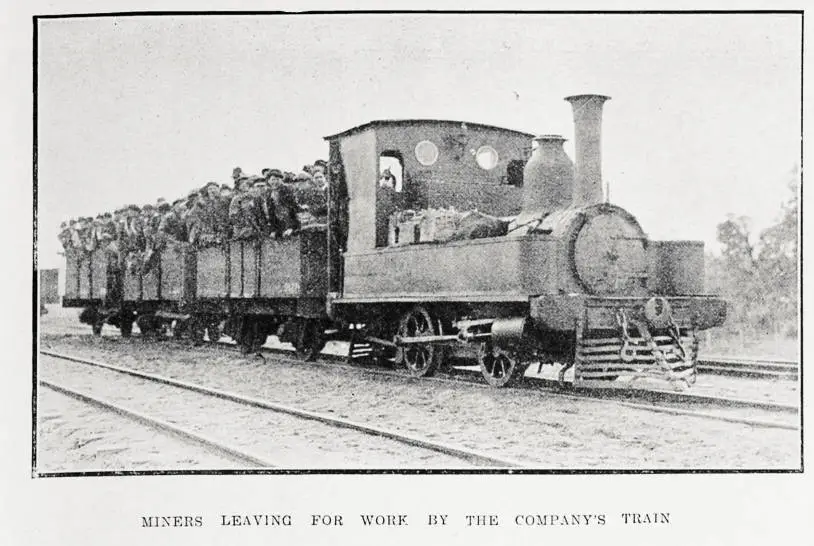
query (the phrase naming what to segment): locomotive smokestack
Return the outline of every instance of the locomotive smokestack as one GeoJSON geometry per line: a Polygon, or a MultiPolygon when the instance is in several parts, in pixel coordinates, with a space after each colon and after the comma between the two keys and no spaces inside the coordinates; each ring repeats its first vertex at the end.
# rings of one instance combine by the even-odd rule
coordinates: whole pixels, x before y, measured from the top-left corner
{"type": "Polygon", "coordinates": [[[603,199],[603,192],[601,170],[601,136],[602,108],[605,101],[611,98],[607,96],[586,94],[571,96],[564,98],[572,104],[575,127],[575,180],[573,196],[573,207],[581,207],[601,203],[603,199]]]}

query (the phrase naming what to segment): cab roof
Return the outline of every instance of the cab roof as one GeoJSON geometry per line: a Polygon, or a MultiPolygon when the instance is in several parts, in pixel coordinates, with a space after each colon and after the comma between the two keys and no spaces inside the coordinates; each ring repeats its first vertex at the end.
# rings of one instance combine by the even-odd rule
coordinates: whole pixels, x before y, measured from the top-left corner
{"type": "Polygon", "coordinates": [[[464,126],[476,129],[488,129],[502,131],[530,138],[534,138],[534,134],[498,126],[472,122],[451,120],[427,119],[390,119],[388,120],[373,120],[338,133],[324,137],[324,140],[332,140],[338,138],[347,136],[371,128],[417,125],[437,125],[464,126]]]}

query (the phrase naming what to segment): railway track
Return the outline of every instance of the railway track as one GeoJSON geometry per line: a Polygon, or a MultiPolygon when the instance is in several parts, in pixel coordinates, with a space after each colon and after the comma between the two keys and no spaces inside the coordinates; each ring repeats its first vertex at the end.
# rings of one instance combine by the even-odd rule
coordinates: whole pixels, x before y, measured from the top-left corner
{"type": "Polygon", "coordinates": [[[56,382],[40,379],[38,384],[55,392],[81,402],[122,417],[181,440],[187,443],[196,445],[215,455],[248,468],[271,468],[277,466],[268,459],[231,446],[207,436],[195,432],[167,421],[155,418],[113,402],[79,391],[56,382]]]}
{"type": "MultiPolygon", "coordinates": [[[[233,451],[233,456],[249,455],[244,460],[263,467],[280,466],[302,468],[295,460],[301,460],[304,451],[284,442],[289,440],[296,443],[302,429],[291,421],[314,420],[308,429],[310,451],[318,439],[327,439],[330,445],[319,449],[336,459],[343,455],[335,450],[350,445],[363,447],[354,451],[354,466],[367,466],[365,449],[385,460],[404,458],[409,446],[414,452],[411,460],[448,467],[464,466],[514,468],[528,465],[524,463],[391,430],[279,404],[118,366],[49,351],[39,351],[43,355],[59,361],[81,365],[82,372],[72,371],[72,382],[85,385],[100,381],[87,370],[103,371],[106,375],[98,388],[106,392],[117,391],[131,404],[153,400],[173,400],[172,408],[150,407],[147,412],[124,408],[121,400],[102,400],[92,394],[77,391],[71,386],[60,385],[49,379],[40,379],[41,385],[79,397],[90,403],[103,404],[109,409],[169,431],[168,423],[181,430],[174,433],[180,435],[192,429],[192,435],[184,436],[206,444],[213,449],[225,448],[233,451]],[[214,428],[205,417],[228,416],[243,423],[264,419],[267,427],[257,431],[260,439],[255,438],[249,452],[245,446],[235,447],[197,432],[196,428],[214,428]],[[190,417],[195,407],[207,409],[203,423],[190,417]],[[276,452],[277,458],[272,462],[265,454],[254,455],[266,451],[276,452]],[[168,421],[189,421],[189,426],[182,427],[168,421]],[[157,411],[171,414],[163,419],[154,416],[157,411]],[[122,385],[122,377],[130,379],[130,385],[122,385]],[[139,401],[129,393],[140,392],[139,401]],[[294,431],[286,439],[283,430],[294,431]],[[110,388],[113,381],[120,383],[114,388],[110,388]],[[273,421],[268,423],[269,415],[274,415],[273,421]],[[220,409],[216,411],[211,408],[217,404],[220,409]],[[156,393],[156,386],[165,391],[156,393]],[[315,439],[315,433],[325,437],[315,439]],[[360,441],[360,434],[368,439],[360,441]],[[268,438],[274,438],[270,446],[268,438]],[[321,426],[322,432],[314,431],[321,426]]],[[[327,464],[317,456],[315,462],[303,466],[338,467],[342,464],[327,464]]],[[[48,374],[64,372],[49,365],[48,374]]],[[[245,428],[237,425],[238,435],[246,436],[245,428]]],[[[221,438],[227,433],[220,431],[221,438]]]]}
{"type": "Polygon", "coordinates": [[[753,359],[734,357],[708,357],[699,359],[698,372],[703,373],[748,377],[790,379],[797,380],[799,376],[799,362],[784,360],[753,359]]]}
{"type": "MultiPolygon", "coordinates": [[[[752,400],[659,390],[625,388],[589,389],[561,385],[557,382],[527,375],[521,384],[508,388],[516,390],[532,390],[552,395],[569,397],[573,399],[612,403],[631,408],[676,415],[682,415],[748,425],[761,428],[775,428],[796,431],[800,429],[795,419],[799,413],[798,406],[756,400],[752,400]],[[785,420],[777,420],[778,415],[785,420]]],[[[416,380],[405,371],[365,365],[347,364],[344,358],[325,354],[320,354],[320,361],[305,363],[294,356],[291,351],[263,347],[261,354],[274,355],[275,360],[299,366],[306,364],[338,366],[370,373],[402,378],[407,381],[416,380]]],[[[446,372],[419,379],[425,381],[465,384],[489,390],[493,388],[484,383],[479,372],[454,367],[446,372]]],[[[217,346],[236,350],[236,345],[226,342],[217,342],[217,346]]]]}
{"type": "MultiPolygon", "coordinates": [[[[552,396],[568,397],[577,400],[586,400],[598,403],[621,405],[633,409],[735,423],[760,428],[775,428],[795,431],[799,430],[797,406],[760,401],[657,390],[634,389],[630,388],[582,389],[569,386],[564,387],[553,381],[531,376],[527,376],[521,384],[510,388],[517,390],[532,390],[552,396]]],[[[344,358],[323,353],[318,361],[305,363],[288,350],[263,347],[259,355],[273,355],[275,361],[296,366],[308,365],[338,367],[352,369],[358,372],[395,377],[405,381],[416,380],[404,371],[372,366],[346,363],[344,358]]],[[[455,384],[465,384],[484,389],[492,389],[484,383],[479,373],[464,369],[452,369],[429,378],[422,378],[421,381],[443,382],[455,384]]],[[[220,341],[206,346],[237,352],[237,347],[232,343],[220,341]]]]}

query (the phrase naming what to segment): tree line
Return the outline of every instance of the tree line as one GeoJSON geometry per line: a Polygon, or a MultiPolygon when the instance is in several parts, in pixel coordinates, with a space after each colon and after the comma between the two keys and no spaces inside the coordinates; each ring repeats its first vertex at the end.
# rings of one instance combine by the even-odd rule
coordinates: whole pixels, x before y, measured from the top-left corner
{"type": "Polygon", "coordinates": [[[748,217],[731,215],[717,226],[717,237],[721,250],[720,255],[706,253],[706,292],[722,295],[729,303],[727,322],[718,332],[725,336],[768,336],[794,338],[798,336],[798,314],[800,302],[799,247],[799,204],[800,184],[799,170],[795,167],[789,175],[786,197],[774,224],[757,233],[748,217]]]}

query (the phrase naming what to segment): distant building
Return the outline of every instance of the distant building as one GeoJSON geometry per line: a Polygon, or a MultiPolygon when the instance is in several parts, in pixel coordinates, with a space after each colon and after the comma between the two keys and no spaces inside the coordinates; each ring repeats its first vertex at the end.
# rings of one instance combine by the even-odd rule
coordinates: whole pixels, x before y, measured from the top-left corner
{"type": "Polygon", "coordinates": [[[40,301],[44,304],[55,304],[60,302],[59,291],[59,269],[43,269],[39,271],[40,277],[40,301]]]}

